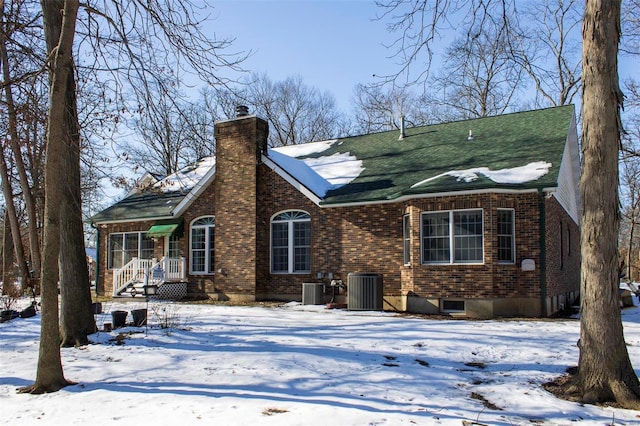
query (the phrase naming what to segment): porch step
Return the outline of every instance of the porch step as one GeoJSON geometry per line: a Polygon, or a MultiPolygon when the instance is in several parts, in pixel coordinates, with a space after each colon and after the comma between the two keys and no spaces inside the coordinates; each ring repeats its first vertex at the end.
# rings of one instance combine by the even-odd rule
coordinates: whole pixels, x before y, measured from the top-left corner
{"type": "Polygon", "coordinates": [[[140,294],[143,295],[144,293],[144,282],[134,282],[130,289],[130,293],[140,294]]]}
{"type": "Polygon", "coordinates": [[[124,289],[120,292],[120,295],[125,297],[129,296],[130,297],[135,297],[138,295],[144,295],[144,282],[142,281],[137,281],[130,284],[124,289]]]}

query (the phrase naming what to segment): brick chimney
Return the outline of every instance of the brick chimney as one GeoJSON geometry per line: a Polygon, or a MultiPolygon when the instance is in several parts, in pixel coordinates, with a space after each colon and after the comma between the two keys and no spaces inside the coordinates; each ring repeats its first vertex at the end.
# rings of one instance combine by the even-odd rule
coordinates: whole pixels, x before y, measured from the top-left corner
{"type": "Polygon", "coordinates": [[[214,283],[216,291],[221,299],[255,300],[257,241],[256,207],[257,169],[261,161],[261,154],[267,150],[268,122],[253,115],[249,115],[246,107],[238,106],[236,118],[215,123],[216,155],[216,173],[214,183],[214,208],[216,224],[215,233],[215,270],[214,283]]]}

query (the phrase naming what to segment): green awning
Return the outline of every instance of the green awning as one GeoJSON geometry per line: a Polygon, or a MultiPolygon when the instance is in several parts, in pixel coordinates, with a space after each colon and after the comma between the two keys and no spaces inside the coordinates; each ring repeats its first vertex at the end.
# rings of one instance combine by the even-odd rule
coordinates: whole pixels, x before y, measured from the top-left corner
{"type": "Polygon", "coordinates": [[[174,235],[175,234],[179,236],[182,231],[182,220],[176,220],[172,221],[159,221],[154,224],[147,232],[147,236],[153,238],[157,238],[174,235]]]}

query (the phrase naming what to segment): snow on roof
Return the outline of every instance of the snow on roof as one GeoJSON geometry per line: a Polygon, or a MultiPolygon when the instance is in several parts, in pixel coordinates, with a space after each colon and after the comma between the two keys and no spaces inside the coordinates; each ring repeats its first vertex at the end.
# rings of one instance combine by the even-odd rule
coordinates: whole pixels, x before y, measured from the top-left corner
{"type": "Polygon", "coordinates": [[[289,156],[294,157],[299,157],[306,156],[322,152],[330,148],[337,140],[333,140],[321,141],[301,144],[284,146],[273,148],[274,151],[285,153],[289,156]]]}
{"type": "Polygon", "coordinates": [[[522,166],[511,168],[502,169],[494,171],[486,167],[473,168],[464,170],[452,170],[423,180],[412,185],[412,189],[416,187],[444,176],[451,176],[457,178],[458,181],[471,182],[478,179],[478,173],[497,183],[504,184],[520,184],[536,180],[548,173],[553,164],[543,161],[538,161],[522,166]]]}
{"type": "Polygon", "coordinates": [[[157,182],[153,186],[154,189],[158,189],[163,192],[187,191],[193,188],[215,165],[215,157],[211,156],[202,158],[196,162],[187,166],[157,182]]]}
{"type": "Polygon", "coordinates": [[[344,186],[357,178],[364,169],[362,161],[348,152],[342,153],[334,153],[333,155],[309,158],[298,158],[322,152],[331,147],[337,140],[331,140],[306,144],[286,146],[270,149],[267,154],[274,162],[319,197],[324,197],[328,191],[344,186]]]}

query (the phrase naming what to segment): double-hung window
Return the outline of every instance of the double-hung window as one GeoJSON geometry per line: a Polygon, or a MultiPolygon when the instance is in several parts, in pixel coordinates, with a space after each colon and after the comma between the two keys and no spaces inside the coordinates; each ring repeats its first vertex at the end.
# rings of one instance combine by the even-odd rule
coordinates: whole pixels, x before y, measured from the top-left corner
{"type": "Polygon", "coordinates": [[[503,263],[515,263],[515,231],[514,210],[510,209],[499,209],[497,213],[498,217],[498,229],[497,233],[498,237],[498,262],[503,263]]]}
{"type": "Polygon", "coordinates": [[[215,270],[214,267],[215,241],[215,218],[212,216],[206,216],[193,221],[190,228],[190,258],[191,272],[195,274],[213,274],[215,270]]]}
{"type": "Polygon", "coordinates": [[[287,211],[279,214],[272,218],[271,223],[271,271],[274,273],[309,273],[311,269],[311,246],[310,242],[311,226],[310,214],[302,211],[287,211]]]}
{"type": "Polygon", "coordinates": [[[110,233],[108,242],[109,246],[108,251],[108,269],[120,269],[134,258],[145,259],[151,259],[154,254],[154,243],[152,239],[146,236],[146,232],[128,232],[124,233],[110,233]]]}
{"type": "Polygon", "coordinates": [[[484,262],[483,245],[483,213],[481,209],[472,210],[447,211],[422,214],[422,263],[480,263],[484,262]]]}

